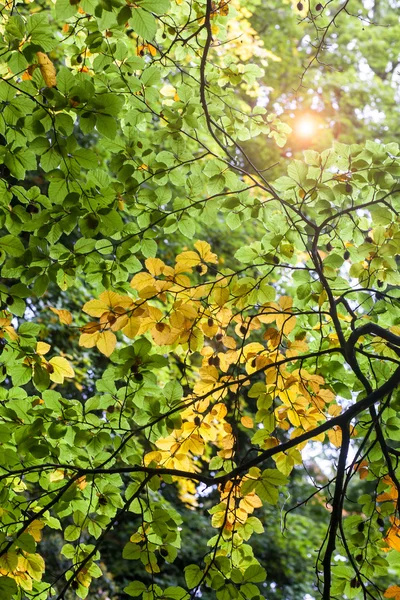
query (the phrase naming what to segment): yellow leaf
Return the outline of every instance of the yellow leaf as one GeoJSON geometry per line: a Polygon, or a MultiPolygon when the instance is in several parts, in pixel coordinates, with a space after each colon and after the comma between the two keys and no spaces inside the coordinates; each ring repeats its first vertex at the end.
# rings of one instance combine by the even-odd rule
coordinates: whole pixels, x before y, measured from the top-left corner
{"type": "Polygon", "coordinates": [[[289,296],[281,296],[279,300],[279,304],[283,311],[290,311],[293,304],[293,299],[289,296]]]}
{"type": "Polygon", "coordinates": [[[91,316],[100,317],[106,312],[112,311],[114,308],[118,307],[127,308],[133,304],[132,300],[127,296],[122,296],[112,291],[105,291],[100,294],[99,299],[94,299],[86,303],[83,307],[83,311],[91,316]]]}
{"type": "Polygon", "coordinates": [[[47,87],[51,88],[52,87],[56,87],[57,83],[56,76],[56,71],[54,66],[52,62],[46,54],[42,52],[37,52],[36,54],[38,59],[38,63],[40,68],[41,73],[47,87]]]}
{"type": "Polygon", "coordinates": [[[166,84],[160,89],[160,93],[162,96],[169,97],[173,97],[176,93],[176,89],[170,84],[166,84]]]}
{"type": "Polygon", "coordinates": [[[295,410],[290,409],[287,411],[287,415],[292,425],[296,427],[300,426],[300,420],[299,416],[295,410]]]}
{"type": "Polygon", "coordinates": [[[34,554],[26,554],[27,566],[27,570],[30,576],[37,581],[41,581],[41,576],[45,569],[45,565],[44,560],[41,555],[36,553],[34,554]]]}
{"type": "Polygon", "coordinates": [[[400,586],[394,585],[392,586],[391,586],[385,591],[384,596],[386,598],[392,598],[395,600],[400,600],[400,586]]]}
{"type": "Polygon", "coordinates": [[[198,307],[195,305],[191,303],[187,302],[188,303],[181,304],[179,307],[179,313],[182,313],[183,316],[191,320],[195,320],[197,316],[198,312],[198,307]]]}
{"type": "Polygon", "coordinates": [[[194,246],[200,255],[202,259],[206,262],[215,264],[218,263],[218,259],[217,255],[211,252],[211,248],[210,244],[204,241],[197,241],[194,245],[194,246]]]}
{"type": "Polygon", "coordinates": [[[243,426],[250,429],[254,427],[253,419],[251,417],[247,416],[242,416],[241,418],[241,422],[243,426]]]}
{"type": "Polygon", "coordinates": [[[212,294],[212,299],[214,303],[221,307],[225,305],[225,304],[229,299],[229,288],[227,287],[218,287],[216,288],[215,288],[212,294]]]}
{"type": "Polygon", "coordinates": [[[254,510],[254,508],[259,508],[262,506],[262,502],[258,496],[258,495],[254,493],[251,493],[247,495],[240,501],[239,506],[242,509],[247,513],[251,514],[254,510]]]}
{"type": "Polygon", "coordinates": [[[342,411],[342,407],[341,406],[336,404],[333,404],[329,406],[328,413],[329,415],[334,417],[338,416],[341,412],[342,411]]]}
{"type": "Polygon", "coordinates": [[[176,272],[179,273],[187,271],[187,272],[191,272],[192,268],[199,264],[201,260],[200,256],[194,251],[185,251],[176,256],[176,272]]]}
{"type": "Polygon", "coordinates": [[[79,339],[79,345],[86,348],[90,348],[95,346],[97,342],[99,335],[99,333],[96,329],[96,331],[89,333],[82,333],[79,339]]]}
{"type": "Polygon", "coordinates": [[[342,439],[342,433],[341,428],[337,426],[332,428],[332,429],[328,431],[328,437],[330,441],[335,447],[339,448],[341,447],[342,439]]]}
{"type": "Polygon", "coordinates": [[[65,476],[65,471],[61,469],[58,469],[49,474],[49,481],[52,482],[57,482],[63,480],[65,476]]]}
{"type": "Polygon", "coordinates": [[[151,274],[152,275],[156,277],[162,274],[164,270],[165,266],[164,262],[158,258],[148,258],[145,262],[146,267],[151,274]]]}
{"type": "Polygon", "coordinates": [[[52,312],[56,314],[59,318],[60,323],[64,324],[69,325],[72,323],[72,315],[68,310],[64,309],[58,309],[53,307],[49,307],[52,312]]]}
{"type": "Polygon", "coordinates": [[[158,463],[162,460],[162,456],[161,452],[157,451],[153,451],[151,452],[146,454],[144,458],[144,462],[145,466],[148,466],[151,462],[155,461],[154,462],[158,463]]]}
{"type": "Polygon", "coordinates": [[[123,334],[132,339],[137,335],[140,328],[140,318],[138,317],[131,316],[122,330],[123,334]]]}
{"type": "Polygon", "coordinates": [[[151,274],[146,272],[142,272],[136,274],[131,281],[130,286],[134,289],[138,291],[141,298],[149,298],[156,295],[158,290],[155,286],[156,282],[151,274]]]}
{"type": "Polygon", "coordinates": [[[203,441],[200,436],[193,434],[183,442],[181,446],[180,451],[186,454],[188,450],[194,455],[201,456],[204,452],[205,446],[203,441]]]}
{"type": "Polygon", "coordinates": [[[111,331],[107,330],[99,333],[98,338],[96,345],[99,351],[105,355],[110,356],[114,350],[116,345],[117,340],[115,335],[111,331]]]}
{"type": "Polygon", "coordinates": [[[77,576],[77,580],[80,584],[86,588],[89,588],[92,578],[85,569],[84,569],[79,572],[77,576]]]}
{"type": "Polygon", "coordinates": [[[33,588],[32,579],[29,575],[28,573],[21,571],[18,567],[18,570],[13,574],[12,578],[14,579],[18,586],[20,586],[23,590],[27,591],[31,591],[33,588]]]}
{"type": "Polygon", "coordinates": [[[64,382],[64,378],[73,378],[75,375],[74,371],[70,364],[65,358],[61,357],[53,357],[49,362],[53,369],[53,373],[50,373],[50,378],[53,382],[62,384],[64,382]]]}
{"type": "Polygon", "coordinates": [[[78,478],[75,483],[78,488],[82,490],[84,490],[87,486],[88,484],[85,476],[81,476],[83,477],[78,478]]]}
{"type": "Polygon", "coordinates": [[[398,552],[400,552],[400,538],[397,534],[398,530],[396,529],[391,529],[388,534],[384,539],[384,540],[388,545],[391,548],[397,551],[398,552]]]}
{"type": "Polygon", "coordinates": [[[17,568],[18,564],[18,555],[14,552],[11,551],[4,554],[0,558],[0,569],[4,570],[7,574],[12,572],[17,568]]]}
{"type": "Polygon", "coordinates": [[[189,349],[193,352],[198,351],[200,351],[204,344],[204,337],[202,331],[196,327],[195,327],[191,329],[190,334],[188,340],[189,349]]]}
{"type": "Polygon", "coordinates": [[[44,343],[46,342],[42,342],[38,341],[36,347],[36,353],[40,355],[44,355],[48,353],[48,352],[51,348],[50,344],[44,343]]]}
{"type": "Polygon", "coordinates": [[[283,473],[284,475],[288,476],[293,469],[295,462],[292,456],[285,453],[280,453],[273,457],[273,458],[279,471],[283,473]]]}
{"type": "Polygon", "coordinates": [[[26,532],[28,533],[33,537],[36,542],[40,542],[42,538],[42,529],[44,528],[45,524],[45,523],[39,520],[35,520],[27,527],[26,532]]]}

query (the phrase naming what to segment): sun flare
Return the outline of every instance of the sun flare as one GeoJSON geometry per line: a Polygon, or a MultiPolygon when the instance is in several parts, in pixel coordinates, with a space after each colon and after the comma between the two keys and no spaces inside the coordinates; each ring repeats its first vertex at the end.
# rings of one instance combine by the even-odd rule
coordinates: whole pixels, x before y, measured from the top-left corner
{"type": "Polygon", "coordinates": [[[315,118],[309,115],[304,115],[297,120],[295,125],[294,130],[297,136],[301,138],[311,138],[316,134],[317,130],[317,122],[315,118]]]}

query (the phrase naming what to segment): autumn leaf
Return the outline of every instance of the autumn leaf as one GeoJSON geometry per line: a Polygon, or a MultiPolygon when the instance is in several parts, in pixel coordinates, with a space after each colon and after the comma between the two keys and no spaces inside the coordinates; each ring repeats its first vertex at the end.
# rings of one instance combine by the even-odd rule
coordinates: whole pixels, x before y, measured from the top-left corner
{"type": "Polygon", "coordinates": [[[69,362],[63,357],[52,357],[48,363],[52,369],[49,374],[51,381],[61,384],[63,383],[65,378],[73,378],[75,375],[74,371],[69,362]]]}
{"type": "Polygon", "coordinates": [[[107,356],[110,356],[114,350],[116,345],[116,336],[111,331],[107,330],[102,332],[98,334],[98,338],[96,342],[96,345],[100,352],[107,356]]]}
{"type": "Polygon", "coordinates": [[[330,441],[335,447],[340,448],[342,443],[342,432],[340,427],[336,426],[334,427],[328,431],[328,437],[330,441]]]}
{"type": "Polygon", "coordinates": [[[56,71],[54,66],[52,62],[46,54],[42,52],[38,52],[36,53],[41,73],[47,87],[51,88],[52,87],[56,87],[57,83],[56,76],[56,71]]]}
{"type": "Polygon", "coordinates": [[[67,325],[70,325],[72,322],[72,315],[69,310],[63,309],[58,309],[53,307],[49,307],[52,312],[56,314],[59,318],[60,323],[67,325]]]}
{"type": "Polygon", "coordinates": [[[43,342],[39,341],[36,345],[36,353],[40,355],[44,355],[48,353],[51,348],[50,344],[43,342]]]}
{"type": "Polygon", "coordinates": [[[242,416],[241,418],[241,422],[243,426],[250,429],[254,427],[254,423],[252,418],[248,416],[242,416]]]}
{"type": "Polygon", "coordinates": [[[38,520],[35,520],[27,527],[26,532],[29,533],[33,537],[36,542],[40,542],[42,538],[42,530],[46,524],[42,521],[38,520]]]}
{"type": "Polygon", "coordinates": [[[211,247],[209,243],[204,241],[197,241],[194,245],[194,246],[198,252],[202,260],[203,260],[208,263],[218,264],[218,258],[216,254],[211,252],[211,247]]]}
{"type": "Polygon", "coordinates": [[[15,551],[10,551],[3,554],[0,558],[0,570],[4,570],[5,574],[11,573],[17,569],[18,563],[18,556],[15,551]]]}
{"type": "Polygon", "coordinates": [[[395,600],[400,600],[400,586],[395,585],[388,587],[384,594],[385,599],[386,598],[391,598],[395,600]]]}
{"type": "Polygon", "coordinates": [[[85,303],[82,310],[91,316],[96,317],[101,317],[104,313],[112,311],[117,307],[126,308],[132,306],[133,302],[128,296],[124,296],[112,291],[105,291],[100,294],[98,299],[91,300],[85,303]]]}

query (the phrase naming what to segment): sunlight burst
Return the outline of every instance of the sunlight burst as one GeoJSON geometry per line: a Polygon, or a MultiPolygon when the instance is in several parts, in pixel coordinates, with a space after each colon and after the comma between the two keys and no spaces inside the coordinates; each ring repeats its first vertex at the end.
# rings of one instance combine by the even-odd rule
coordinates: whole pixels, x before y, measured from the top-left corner
{"type": "Polygon", "coordinates": [[[311,138],[316,134],[317,130],[317,122],[315,118],[309,115],[303,115],[297,120],[295,125],[294,130],[297,136],[303,138],[311,138]]]}

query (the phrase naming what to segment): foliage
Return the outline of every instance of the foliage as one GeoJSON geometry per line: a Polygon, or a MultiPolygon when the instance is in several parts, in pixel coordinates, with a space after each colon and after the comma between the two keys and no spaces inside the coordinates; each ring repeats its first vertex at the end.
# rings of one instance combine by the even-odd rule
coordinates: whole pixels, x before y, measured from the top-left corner
{"type": "MultiPolygon", "coordinates": [[[[273,182],[256,166],[242,144],[257,137],[283,147],[291,130],[284,121],[255,102],[267,57],[276,65],[280,59],[256,36],[240,50],[234,32],[251,39],[250,15],[236,2],[145,0],[59,0],[34,4],[8,1],[2,4],[0,88],[1,303],[0,499],[0,591],[3,599],[87,598],[93,581],[104,576],[103,558],[110,539],[131,527],[117,552],[137,566],[123,593],[133,597],[185,600],[200,595],[216,599],[262,598],[267,569],[275,567],[259,540],[275,537],[267,527],[273,506],[283,509],[295,489],[293,509],[313,500],[321,524],[304,540],[311,517],[306,511],[286,528],[302,558],[311,546],[317,551],[315,588],[322,598],[397,597],[399,588],[386,575],[399,571],[400,530],[398,469],[400,353],[398,256],[400,247],[399,191],[400,151],[397,143],[334,144],[321,152],[309,149],[273,182]],[[325,449],[332,465],[330,476],[317,474],[298,491],[295,481],[316,442],[325,449]],[[60,570],[46,570],[46,541],[62,539],[60,570]],[[193,531],[200,531],[202,556],[187,557],[189,511],[193,511],[193,531]],[[215,227],[217,231],[213,245],[203,237],[215,227]]],[[[321,14],[321,32],[341,16],[332,7],[321,14]]],[[[309,592],[297,580],[297,594],[309,592]]]]}

